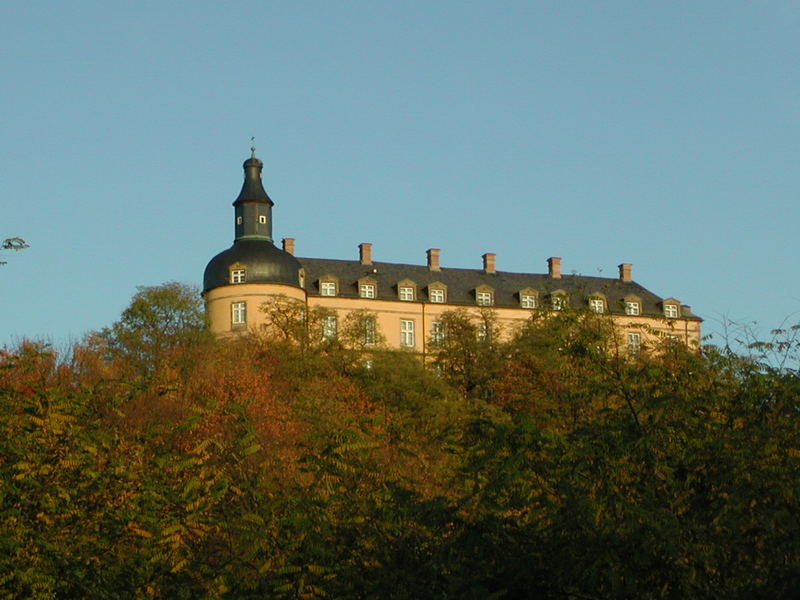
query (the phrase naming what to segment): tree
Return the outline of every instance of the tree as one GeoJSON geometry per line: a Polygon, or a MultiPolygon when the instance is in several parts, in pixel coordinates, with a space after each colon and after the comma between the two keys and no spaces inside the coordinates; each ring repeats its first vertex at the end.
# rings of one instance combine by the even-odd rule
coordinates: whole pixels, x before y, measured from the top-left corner
{"type": "Polygon", "coordinates": [[[112,355],[121,356],[129,360],[132,366],[143,375],[153,374],[170,355],[176,355],[182,350],[195,346],[212,335],[207,331],[205,314],[199,293],[195,288],[178,282],[170,282],[157,286],[140,286],[131,303],[123,312],[120,320],[101,331],[100,337],[107,345],[112,355]]]}

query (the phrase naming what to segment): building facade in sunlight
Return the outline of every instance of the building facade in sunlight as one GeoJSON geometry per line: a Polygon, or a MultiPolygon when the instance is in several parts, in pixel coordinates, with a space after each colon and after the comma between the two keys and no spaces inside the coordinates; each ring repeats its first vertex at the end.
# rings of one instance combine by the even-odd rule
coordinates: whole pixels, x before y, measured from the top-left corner
{"type": "Polygon", "coordinates": [[[211,330],[222,335],[261,330],[268,317],[260,308],[275,296],[293,299],[308,309],[325,308],[322,326],[326,337],[335,337],[346,316],[357,311],[362,317],[365,343],[383,339],[388,347],[404,348],[423,354],[445,334],[441,320],[443,313],[463,308],[478,315],[490,309],[502,331],[509,332],[525,323],[536,311],[586,310],[605,315],[614,321],[621,340],[631,351],[668,340],[699,347],[702,320],[676,298],[658,296],[633,281],[632,264],[620,263],[618,279],[562,274],[560,257],[547,258],[548,273],[516,273],[497,270],[495,253],[483,253],[481,268],[471,269],[443,267],[439,248],[427,249],[425,264],[413,265],[375,261],[371,243],[359,243],[357,257],[352,260],[295,257],[295,239],[283,238],[281,249],[275,246],[272,234],[272,202],[263,186],[261,176],[263,163],[254,155],[244,162],[244,184],[234,203],[235,239],[231,247],[212,258],[205,269],[203,291],[211,330]]]}

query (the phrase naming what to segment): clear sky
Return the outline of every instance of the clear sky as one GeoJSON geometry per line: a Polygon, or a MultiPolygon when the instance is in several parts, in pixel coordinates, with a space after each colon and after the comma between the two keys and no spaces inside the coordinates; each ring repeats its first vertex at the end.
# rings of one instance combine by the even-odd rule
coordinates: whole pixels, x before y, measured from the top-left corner
{"type": "Polygon", "coordinates": [[[653,2],[420,1],[302,2],[45,1],[6,1],[0,8],[0,239],[20,235],[31,244],[24,252],[2,254],[9,264],[0,268],[0,345],[33,336],[60,345],[116,321],[138,286],[175,280],[200,285],[206,262],[233,241],[233,202],[242,184],[242,163],[255,136],[267,191],[275,202],[275,237],[296,237],[298,256],[355,258],[358,242],[374,242],[374,260],[424,264],[426,248],[441,247],[443,266],[481,268],[481,254],[495,251],[499,270],[545,273],[548,256],[562,256],[564,272],[616,277],[619,262],[632,262],[634,279],[662,297],[675,296],[705,319],[705,332],[719,332],[721,319],[758,323],[762,332],[800,318],[798,227],[800,223],[800,3],[719,1],[653,2]]]}

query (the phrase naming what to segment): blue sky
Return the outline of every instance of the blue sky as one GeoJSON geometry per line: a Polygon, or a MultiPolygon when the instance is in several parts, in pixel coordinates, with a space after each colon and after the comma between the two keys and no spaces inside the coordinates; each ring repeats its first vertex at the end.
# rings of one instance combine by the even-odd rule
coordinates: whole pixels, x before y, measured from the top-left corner
{"type": "Polygon", "coordinates": [[[619,262],[634,263],[634,279],[661,296],[675,296],[706,319],[705,332],[721,332],[720,321],[757,322],[760,332],[800,319],[797,228],[800,221],[800,2],[379,2],[34,2],[6,2],[0,10],[0,62],[3,92],[0,102],[0,237],[21,236],[31,244],[24,252],[2,255],[9,263],[0,269],[0,346],[33,336],[60,345],[116,321],[138,286],[175,280],[199,285],[206,262],[233,241],[232,209],[253,135],[263,162],[265,187],[275,202],[275,238],[296,237],[299,256],[354,258],[358,242],[373,242],[375,260],[424,264],[426,248],[441,247],[443,266],[480,268],[483,252],[497,252],[498,270],[545,272],[547,256],[562,256],[564,272],[615,277],[619,262]]]}

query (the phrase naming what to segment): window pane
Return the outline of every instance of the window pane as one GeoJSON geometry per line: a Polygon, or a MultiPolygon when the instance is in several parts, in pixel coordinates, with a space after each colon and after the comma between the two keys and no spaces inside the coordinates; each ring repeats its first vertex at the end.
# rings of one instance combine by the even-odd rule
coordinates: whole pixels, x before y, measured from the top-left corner
{"type": "Polygon", "coordinates": [[[488,306],[492,304],[492,292],[478,292],[476,298],[477,296],[477,304],[481,306],[488,306]]]}
{"type": "Polygon", "coordinates": [[[246,302],[236,302],[231,305],[232,312],[231,315],[231,321],[233,325],[246,324],[246,302]]]}
{"type": "Polygon", "coordinates": [[[400,338],[400,342],[401,346],[408,347],[412,347],[415,345],[414,332],[414,320],[401,320],[400,323],[401,334],[400,338]]]}
{"type": "Polygon", "coordinates": [[[326,316],[323,321],[323,339],[328,340],[336,338],[337,334],[337,316],[326,316]]]}

